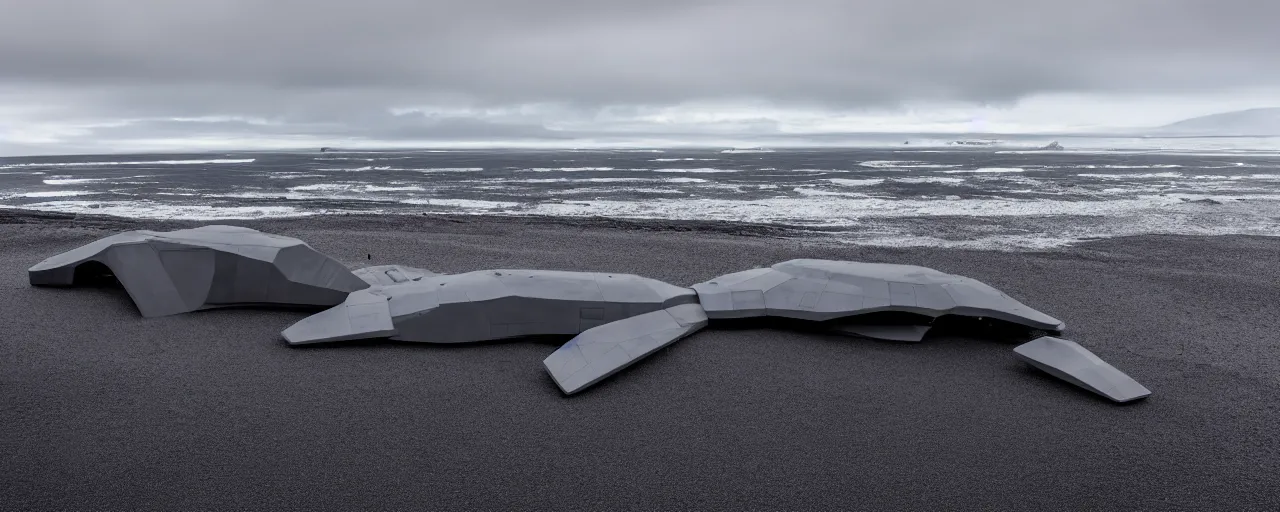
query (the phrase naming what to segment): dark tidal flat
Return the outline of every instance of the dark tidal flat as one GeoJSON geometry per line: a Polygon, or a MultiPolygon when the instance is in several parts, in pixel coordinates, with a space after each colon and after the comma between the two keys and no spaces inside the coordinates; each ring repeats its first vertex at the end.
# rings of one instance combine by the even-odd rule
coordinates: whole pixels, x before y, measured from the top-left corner
{"type": "Polygon", "coordinates": [[[1149,236],[1104,240],[1043,252],[876,248],[801,241],[720,226],[489,218],[337,216],[285,220],[224,222],[297,237],[348,265],[400,263],[448,273],[502,267],[629,272],[686,285],[726,273],[803,257],[919,264],[980,279],[1068,323],[1064,337],[1077,341],[1153,390],[1152,398],[1121,407],[1039,373],[1013,358],[1013,341],[975,338],[960,330],[932,335],[922,344],[896,344],[754,325],[711,326],[575,397],[563,397],[540,363],[557,345],[544,341],[445,347],[378,342],[291,349],[278,334],[309,311],[234,309],[143,319],[121,288],[46,289],[29,287],[25,270],[43,258],[121,230],[186,228],[197,224],[14,212],[0,213],[0,507],[4,510],[386,509],[725,510],[1280,510],[1280,238],[1149,236]]]}

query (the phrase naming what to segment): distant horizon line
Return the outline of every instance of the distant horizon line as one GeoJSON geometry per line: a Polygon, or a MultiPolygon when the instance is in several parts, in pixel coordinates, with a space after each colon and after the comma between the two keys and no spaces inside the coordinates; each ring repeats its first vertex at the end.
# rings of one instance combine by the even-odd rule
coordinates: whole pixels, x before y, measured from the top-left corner
{"type": "MultiPolygon", "coordinates": [[[[844,136],[904,136],[909,140],[910,136],[951,140],[945,143],[900,144],[889,142],[874,144],[852,144],[848,141],[816,140],[779,140],[741,141],[737,144],[688,143],[647,141],[644,145],[622,142],[573,144],[571,140],[547,140],[509,141],[486,143],[459,141],[448,143],[433,142],[409,145],[383,145],[351,146],[315,144],[302,144],[268,148],[198,148],[132,149],[117,151],[104,151],[85,148],[33,153],[0,155],[0,159],[121,155],[191,155],[265,153],[414,152],[516,151],[540,152],[545,151],[720,151],[825,150],[852,149],[877,150],[896,149],[909,151],[914,148],[942,149],[960,152],[992,150],[1042,150],[1038,147],[1014,146],[999,143],[1019,140],[1024,143],[1077,139],[1110,139],[1140,141],[1176,140],[1280,139],[1280,135],[1159,135],[1056,133],[1006,133],[984,132],[962,133],[902,133],[865,132],[827,135],[820,138],[844,136]],[[992,144],[962,145],[954,142],[990,140],[992,144]]],[[[1138,148],[1115,148],[1110,151],[1143,150],[1138,148]]]]}

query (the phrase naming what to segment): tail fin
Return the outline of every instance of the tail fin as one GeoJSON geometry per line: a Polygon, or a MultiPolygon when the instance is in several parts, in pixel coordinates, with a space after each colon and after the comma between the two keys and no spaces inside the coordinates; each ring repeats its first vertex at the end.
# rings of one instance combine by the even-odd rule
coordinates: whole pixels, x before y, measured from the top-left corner
{"type": "Polygon", "coordinates": [[[1117,402],[1127,402],[1145,398],[1151,394],[1149,390],[1124,373],[1110,365],[1080,345],[1072,341],[1051,337],[1041,337],[1014,348],[1017,357],[1053,376],[1117,402]]]}

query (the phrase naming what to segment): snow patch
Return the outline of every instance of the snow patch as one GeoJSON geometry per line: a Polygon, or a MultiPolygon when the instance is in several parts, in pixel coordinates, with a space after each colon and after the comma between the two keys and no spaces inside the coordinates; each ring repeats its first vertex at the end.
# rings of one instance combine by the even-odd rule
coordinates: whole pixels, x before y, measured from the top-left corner
{"type": "Polygon", "coordinates": [[[16,197],[35,198],[41,198],[64,197],[90,195],[98,194],[98,192],[86,191],[73,191],[61,190],[59,191],[40,191],[21,193],[16,195],[16,197]]]}
{"type": "Polygon", "coordinates": [[[1022,173],[1026,170],[1022,168],[1007,168],[991,167],[989,168],[981,168],[969,170],[955,170],[941,171],[950,174],[970,173],[985,174],[1016,173],[1022,173]]]}
{"type": "Polygon", "coordinates": [[[559,168],[536,168],[522,169],[522,171],[533,172],[572,172],[595,171],[611,171],[616,169],[610,167],[563,167],[559,168]]]}
{"type": "Polygon", "coordinates": [[[256,206],[224,207],[204,205],[180,205],[156,203],[151,201],[53,201],[16,206],[0,205],[0,208],[17,208],[49,212],[110,215],[139,219],[208,220],[252,219],[294,217],[338,213],[338,211],[304,210],[287,206],[256,206]]]}
{"type": "Polygon", "coordinates": [[[935,184],[957,184],[964,183],[966,180],[962,178],[946,177],[904,177],[900,178],[892,178],[891,181],[899,183],[914,184],[932,183],[935,184]]]}
{"type": "Polygon", "coordinates": [[[1181,178],[1183,175],[1177,172],[1164,172],[1162,173],[1121,174],[1099,174],[1085,173],[1075,175],[1078,177],[1082,177],[1104,179],[1149,179],[1172,178],[1181,178]]]}
{"type": "Polygon", "coordinates": [[[916,168],[920,169],[933,168],[940,168],[938,169],[960,167],[960,165],[946,164],[936,164],[922,161],[900,160],[877,160],[873,161],[865,161],[858,164],[863,167],[881,169],[905,169],[916,168]]]}
{"type": "Polygon", "coordinates": [[[433,206],[441,206],[466,209],[491,209],[514,208],[521,203],[502,201],[494,201],[463,199],[443,199],[432,198],[428,199],[406,199],[399,202],[406,204],[433,206]]]}
{"type": "Polygon", "coordinates": [[[842,186],[855,187],[872,186],[881,184],[885,182],[885,179],[853,179],[831,178],[826,181],[842,186]]]}
{"type": "Polygon", "coordinates": [[[74,167],[115,166],[158,165],[197,165],[254,163],[256,159],[218,159],[196,160],[167,160],[145,161],[109,161],[75,162],[26,163],[0,165],[0,169],[26,168],[33,167],[74,167]]]}
{"type": "Polygon", "coordinates": [[[731,173],[740,172],[739,170],[729,169],[701,168],[668,168],[664,169],[656,169],[652,172],[663,173],[685,173],[702,174],[725,173],[731,173]]]}

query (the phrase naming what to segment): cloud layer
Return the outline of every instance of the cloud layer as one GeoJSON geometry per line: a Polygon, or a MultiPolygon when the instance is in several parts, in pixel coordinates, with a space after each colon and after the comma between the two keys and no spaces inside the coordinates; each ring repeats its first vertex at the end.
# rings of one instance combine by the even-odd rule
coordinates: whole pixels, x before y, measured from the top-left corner
{"type": "MultiPolygon", "coordinates": [[[[113,121],[144,118],[129,129],[176,130],[158,119],[227,116],[267,120],[254,130],[332,135],[346,132],[371,137],[553,137],[556,123],[593,132],[633,111],[639,119],[675,105],[716,105],[740,119],[764,108],[797,112],[855,112],[917,104],[966,104],[1000,108],[1036,97],[1105,95],[1202,97],[1279,89],[1280,3],[1255,0],[1081,0],[1073,2],[1030,0],[447,0],[305,0],[0,0],[0,109],[24,108],[22,121],[56,123],[61,130],[107,131],[113,121]],[[416,108],[428,118],[386,114],[416,108]]],[[[780,120],[763,114],[747,130],[770,130],[780,120]]],[[[9,142],[40,139],[39,132],[9,137],[9,142]]]]}

